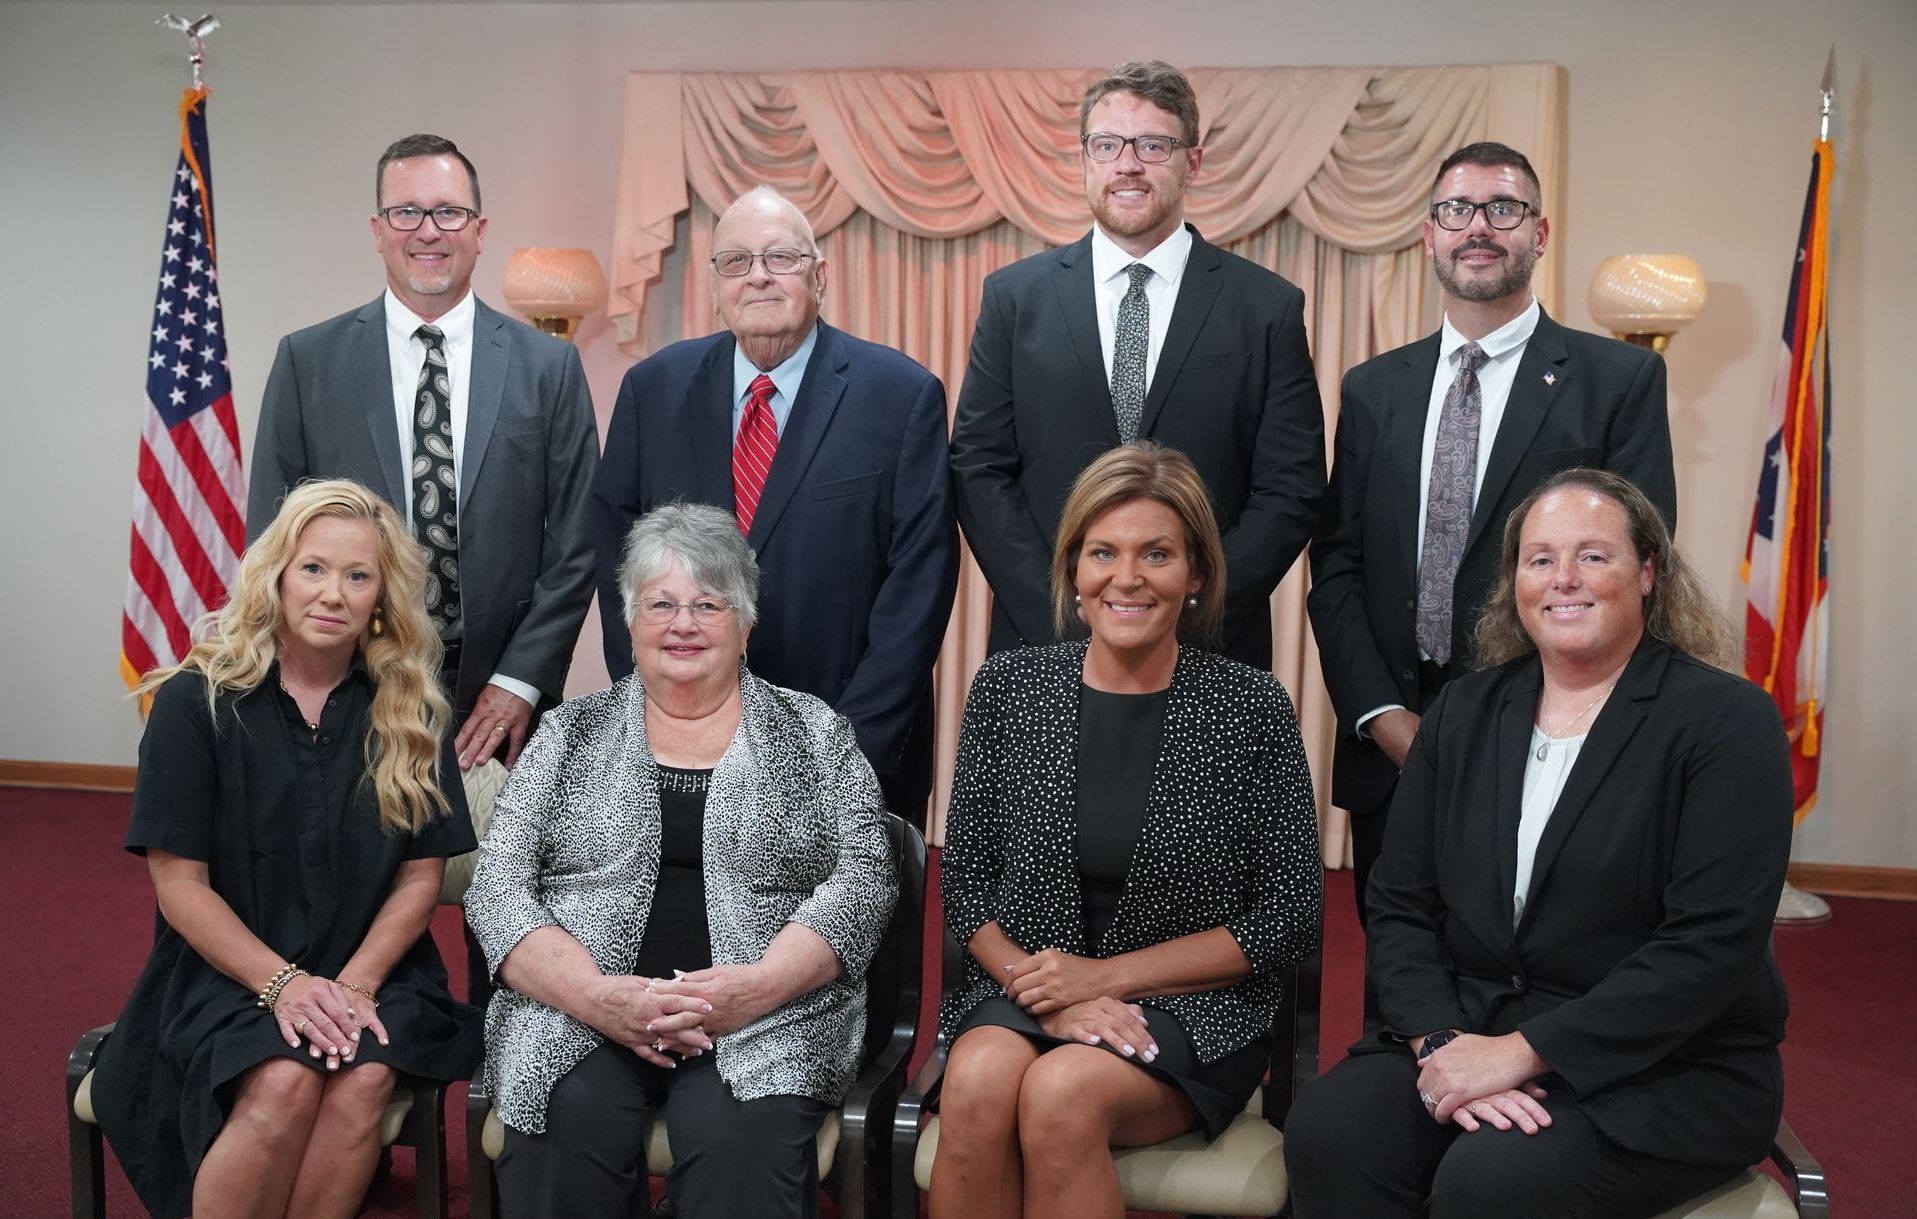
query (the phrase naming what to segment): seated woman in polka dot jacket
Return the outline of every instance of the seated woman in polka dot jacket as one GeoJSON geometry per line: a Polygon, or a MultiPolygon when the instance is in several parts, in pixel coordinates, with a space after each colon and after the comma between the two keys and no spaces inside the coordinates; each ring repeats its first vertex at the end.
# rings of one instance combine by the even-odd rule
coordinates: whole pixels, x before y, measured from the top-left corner
{"type": "Polygon", "coordinates": [[[1075,611],[1090,639],[997,654],[977,671],[963,721],[941,873],[947,920],[967,949],[964,980],[942,1010],[942,1028],[954,1036],[941,1096],[942,1130],[930,1186],[933,1217],[1123,1216],[1111,1147],[1154,1143],[1194,1129],[1214,1138],[1241,1111],[1267,1069],[1265,1042],[1286,968],[1308,956],[1317,940],[1323,890],[1312,786],[1290,699],[1272,675],[1179,642],[1214,635],[1224,609],[1224,552],[1203,482],[1185,455],[1140,441],[1106,452],[1079,476],[1063,512],[1051,576],[1061,629],[1075,611]],[[1044,1115],[1022,1128],[1020,1112],[1044,1115]]]}

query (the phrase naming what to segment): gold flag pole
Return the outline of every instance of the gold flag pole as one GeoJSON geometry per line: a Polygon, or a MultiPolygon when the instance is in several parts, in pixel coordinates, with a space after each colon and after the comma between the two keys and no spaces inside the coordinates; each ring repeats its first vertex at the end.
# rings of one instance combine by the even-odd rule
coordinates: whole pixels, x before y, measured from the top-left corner
{"type": "MultiPolygon", "coordinates": [[[[1781,891],[1774,922],[1796,926],[1814,925],[1828,921],[1832,917],[1829,905],[1822,897],[1792,885],[1787,880],[1781,891]]],[[[1819,139],[1821,144],[1829,141],[1834,98],[1834,44],[1832,45],[1820,86],[1820,102],[1819,139]]]]}

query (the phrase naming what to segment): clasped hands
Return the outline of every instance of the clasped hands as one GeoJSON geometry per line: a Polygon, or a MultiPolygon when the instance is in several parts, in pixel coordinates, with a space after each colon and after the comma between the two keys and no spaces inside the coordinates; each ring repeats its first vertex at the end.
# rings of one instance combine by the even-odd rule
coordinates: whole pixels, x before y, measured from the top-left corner
{"type": "Polygon", "coordinates": [[[625,975],[604,978],[599,1005],[608,1017],[600,1030],[649,1063],[672,1070],[679,1060],[712,1051],[715,1038],[733,1032],[764,1013],[763,987],[759,969],[753,965],[717,965],[689,973],[676,970],[671,978],[649,978],[625,975]]]}
{"type": "Polygon", "coordinates": [[[301,974],[285,983],[273,1012],[283,1040],[291,1047],[297,1048],[303,1036],[307,1041],[309,1055],[316,1060],[324,1057],[327,1071],[336,1071],[342,1062],[351,1063],[357,1054],[362,1029],[370,1029],[383,1047],[389,1044],[388,1033],[378,1017],[376,1002],[329,979],[301,974]]]}
{"type": "Polygon", "coordinates": [[[1485,1123],[1503,1132],[1515,1126],[1530,1135],[1552,1124],[1550,1115],[1539,1102],[1548,1094],[1534,1079],[1549,1069],[1520,1032],[1494,1037],[1463,1033],[1422,1060],[1416,1086],[1428,1112],[1437,1123],[1454,1122],[1466,1131],[1478,1131],[1485,1123]]]}
{"type": "Polygon", "coordinates": [[[1124,1056],[1151,1063],[1159,1053],[1140,1006],[1112,997],[1111,991],[1118,989],[1110,963],[1048,948],[1005,966],[1001,984],[1006,997],[1036,1018],[1047,1034],[1090,1045],[1106,1044],[1124,1056]]]}

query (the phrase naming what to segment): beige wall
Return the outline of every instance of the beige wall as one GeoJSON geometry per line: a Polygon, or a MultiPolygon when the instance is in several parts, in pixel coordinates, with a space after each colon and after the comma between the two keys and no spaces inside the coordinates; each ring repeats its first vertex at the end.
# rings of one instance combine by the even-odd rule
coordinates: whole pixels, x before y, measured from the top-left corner
{"type": "MultiPolygon", "coordinates": [[[[900,65],[935,67],[1098,65],[1150,52],[1187,65],[1411,64],[1548,59],[1569,69],[1567,197],[1549,201],[1573,325],[1589,325],[1580,288],[1604,254],[1655,247],[1694,254],[1710,278],[1710,307],[1670,354],[1684,544],[1732,605],[1747,522],[1825,51],[1838,45],[1840,91],[1832,302],[1835,400],[1832,683],[1823,805],[1798,835],[1801,859],[1917,868],[1913,610],[1917,588],[1904,537],[1916,506],[1917,412],[1910,409],[1917,242],[1906,216],[1917,193],[1917,7],[1908,0],[1653,0],[1322,4],[1285,0],[1086,4],[788,3],[221,6],[208,69],[224,292],[242,431],[250,442],[259,395],[278,335],[370,299],[380,278],[366,227],[372,159],[389,138],[419,128],[454,135],[481,165],[492,228],[478,288],[495,300],[503,257],[518,244],[585,245],[607,256],[623,70],[900,65]]],[[[0,566],[5,572],[0,758],[128,764],[139,735],[115,671],[147,322],[184,68],[180,40],[151,26],[159,5],[0,3],[0,370],[9,443],[0,446],[0,566]]],[[[598,320],[581,337],[602,417],[626,362],[598,320]]],[[[604,677],[589,632],[574,687],[604,677]]]]}

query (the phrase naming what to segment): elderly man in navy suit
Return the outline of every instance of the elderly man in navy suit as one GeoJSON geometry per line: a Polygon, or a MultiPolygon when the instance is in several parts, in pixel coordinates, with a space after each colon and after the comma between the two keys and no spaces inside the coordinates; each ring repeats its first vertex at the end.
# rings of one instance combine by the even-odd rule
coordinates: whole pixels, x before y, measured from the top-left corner
{"type": "Polygon", "coordinates": [[[1332,776],[1332,800],[1351,814],[1356,889],[1362,923],[1367,879],[1384,841],[1387,810],[1423,710],[1451,677],[1473,666],[1472,630],[1495,581],[1504,519],[1530,491],[1559,470],[1584,465],[1618,472],[1642,489],[1674,529],[1676,496],[1663,360],[1650,350],[1564,327],[1544,313],[1531,290],[1532,273],[1550,238],[1538,178],[1522,152],[1489,141],[1462,147],[1444,160],[1435,179],[1423,240],[1444,298],[1444,320],[1439,332],[1352,368],[1344,378],[1328,504],[1311,552],[1313,584],[1307,604],[1339,725],[1332,776]]]}
{"type": "Polygon", "coordinates": [[[579,356],[573,346],[498,313],[477,299],[470,282],[487,228],[476,169],[451,140],[423,133],[395,141],[378,160],[372,233],[386,269],[387,291],[371,303],[283,338],[263,396],[249,486],[248,537],[255,537],[273,520],[287,489],[305,478],[352,477],[400,508],[431,557],[428,608],[446,648],[441,677],[454,704],[460,765],[469,768],[492,757],[512,766],[538,709],[559,702],[591,593],[591,550],[585,515],[597,445],[596,421],[579,356]]]}
{"type": "Polygon", "coordinates": [[[633,521],[656,505],[682,499],[731,509],[757,555],[762,575],[758,619],[748,644],[752,671],[770,682],[819,696],[849,720],[894,812],[922,825],[932,782],[932,675],[957,586],[958,546],[950,492],[944,391],[939,379],[900,352],[855,338],[818,320],[830,273],[804,214],[769,187],[750,191],[725,211],[715,228],[711,266],[715,304],[727,330],[666,347],[629,370],[619,393],[594,488],[592,515],[608,672],[616,679],[631,671],[633,658],[615,577],[624,542],[633,521]]]}

